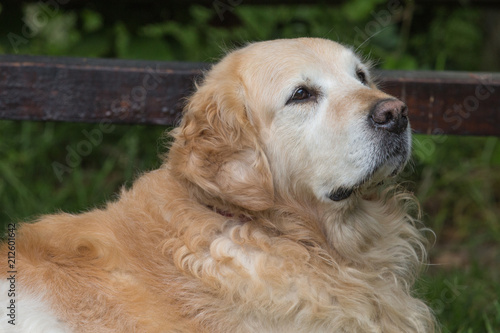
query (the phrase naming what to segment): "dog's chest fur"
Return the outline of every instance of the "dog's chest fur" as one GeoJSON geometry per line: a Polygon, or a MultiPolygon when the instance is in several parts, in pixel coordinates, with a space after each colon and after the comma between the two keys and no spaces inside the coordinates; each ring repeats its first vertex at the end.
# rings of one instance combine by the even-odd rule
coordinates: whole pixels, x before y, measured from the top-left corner
{"type": "MultiPolygon", "coordinates": [[[[413,302],[398,283],[399,277],[392,271],[401,263],[391,262],[373,262],[371,267],[356,265],[340,258],[334,260],[327,251],[305,245],[285,237],[271,237],[256,225],[233,222],[228,222],[222,233],[213,238],[208,250],[202,254],[190,253],[183,245],[173,255],[177,265],[204,281],[210,281],[217,291],[219,309],[213,313],[214,328],[222,331],[249,332],[377,332],[397,332],[398,328],[392,322],[380,317],[393,312],[395,304],[390,304],[395,298],[403,302],[413,302]],[[235,326],[225,328],[217,327],[217,323],[222,323],[235,326]],[[349,315],[356,312],[356,316],[349,315]]],[[[380,257],[380,253],[391,250],[376,246],[369,250],[363,249],[367,259],[380,257]]],[[[414,315],[410,312],[404,313],[399,309],[398,316],[410,318],[414,315]]],[[[352,244],[352,251],[360,251],[352,244]]],[[[209,305],[214,300],[206,300],[209,305]]],[[[395,255],[396,260],[402,260],[395,255]]]]}
{"type": "Polygon", "coordinates": [[[27,226],[23,235],[27,249],[20,248],[23,278],[19,283],[40,286],[47,296],[43,301],[43,307],[71,332],[99,331],[176,332],[424,332],[426,324],[421,312],[425,305],[411,296],[407,288],[417,259],[414,248],[418,242],[416,229],[400,214],[387,210],[378,212],[376,206],[360,207],[355,218],[365,225],[326,220],[323,235],[310,221],[290,212],[284,217],[245,221],[224,217],[201,206],[193,206],[192,201],[164,171],[144,175],[130,191],[123,192],[120,200],[106,208],[77,216],[48,217],[37,224],[27,226]],[[131,203],[139,196],[147,198],[139,209],[131,203]],[[179,199],[166,202],[162,196],[174,197],[173,192],[179,199]],[[372,212],[371,218],[363,215],[363,210],[372,212]],[[58,237],[56,231],[65,233],[66,237],[58,237]]]}

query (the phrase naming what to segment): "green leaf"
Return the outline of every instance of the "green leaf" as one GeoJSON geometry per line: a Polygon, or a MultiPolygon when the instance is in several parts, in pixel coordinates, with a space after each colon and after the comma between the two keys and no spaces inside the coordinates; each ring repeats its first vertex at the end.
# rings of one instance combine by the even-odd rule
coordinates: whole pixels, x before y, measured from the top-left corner
{"type": "Polygon", "coordinates": [[[80,16],[82,21],[82,25],[83,31],[88,32],[95,32],[103,27],[103,19],[101,14],[99,13],[85,8],[81,11],[80,16]]]}

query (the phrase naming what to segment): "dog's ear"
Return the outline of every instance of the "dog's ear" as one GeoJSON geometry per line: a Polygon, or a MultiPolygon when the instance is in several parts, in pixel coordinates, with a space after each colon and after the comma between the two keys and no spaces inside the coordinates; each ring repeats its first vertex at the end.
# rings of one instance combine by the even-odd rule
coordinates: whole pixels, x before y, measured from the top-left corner
{"type": "Polygon", "coordinates": [[[185,109],[181,125],[172,132],[174,139],[168,158],[169,163],[177,174],[195,184],[209,195],[250,210],[258,211],[267,209],[273,205],[274,199],[273,182],[267,158],[260,145],[256,126],[252,122],[247,112],[241,86],[236,78],[224,77],[211,72],[190,99],[185,109]]]}

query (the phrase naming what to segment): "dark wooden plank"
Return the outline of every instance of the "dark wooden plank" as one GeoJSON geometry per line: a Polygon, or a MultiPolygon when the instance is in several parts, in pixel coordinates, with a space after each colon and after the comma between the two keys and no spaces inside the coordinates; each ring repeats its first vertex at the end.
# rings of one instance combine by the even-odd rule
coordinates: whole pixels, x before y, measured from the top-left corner
{"type": "Polygon", "coordinates": [[[193,78],[200,74],[204,64],[99,59],[81,58],[57,58],[22,56],[0,56],[0,118],[6,119],[77,122],[92,122],[107,121],[116,123],[152,124],[169,125],[174,124],[178,118],[183,104],[183,98],[189,94],[193,88],[193,78]]]}
{"type": "Polygon", "coordinates": [[[406,102],[409,108],[412,127],[417,133],[434,134],[481,135],[500,136],[500,73],[443,72],[427,71],[383,71],[379,73],[382,90],[399,98],[406,102]]]}
{"type": "MultiPolygon", "coordinates": [[[[185,99],[193,90],[193,81],[210,65],[198,63],[181,63],[72,58],[58,58],[19,56],[0,56],[0,119],[82,122],[95,122],[106,121],[116,123],[175,125],[179,118],[185,99]]],[[[417,133],[435,134],[482,135],[500,136],[500,74],[494,73],[378,71],[380,85],[383,90],[404,100],[409,106],[412,126],[417,133]]]]}

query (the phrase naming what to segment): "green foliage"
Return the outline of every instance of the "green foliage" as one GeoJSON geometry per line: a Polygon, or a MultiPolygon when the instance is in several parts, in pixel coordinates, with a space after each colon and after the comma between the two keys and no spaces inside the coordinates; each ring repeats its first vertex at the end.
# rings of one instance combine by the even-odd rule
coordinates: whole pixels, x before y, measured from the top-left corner
{"type": "Polygon", "coordinates": [[[434,267],[426,277],[418,282],[417,286],[418,294],[425,299],[433,308],[441,324],[443,333],[455,332],[460,333],[489,333],[497,332],[500,327],[500,306],[498,296],[500,292],[500,283],[484,283],[488,281],[497,281],[500,277],[497,271],[484,270],[484,267],[475,264],[462,270],[455,269],[449,270],[444,267],[434,267]]]}
{"type": "Polygon", "coordinates": [[[77,150],[80,143],[90,141],[83,131],[99,130],[99,125],[0,121],[0,131],[2,138],[0,145],[0,205],[0,221],[4,224],[9,222],[30,220],[41,214],[53,213],[62,210],[75,213],[101,204],[112,199],[122,185],[129,183],[141,172],[158,167],[160,162],[158,155],[164,151],[159,141],[165,128],[149,126],[115,126],[113,131],[102,134],[102,142],[92,146],[90,152],[83,154],[80,163],[68,163],[68,155],[77,150]],[[64,165],[70,169],[58,177],[54,169],[54,162],[64,165]]]}
{"type": "Polygon", "coordinates": [[[484,38],[484,33],[480,27],[481,16],[479,11],[466,8],[454,10],[450,12],[447,8],[437,10],[434,14],[434,18],[425,29],[418,29],[412,36],[409,41],[410,47],[415,52],[415,56],[419,59],[422,68],[440,70],[450,69],[471,70],[476,70],[480,68],[480,64],[481,58],[478,53],[482,46],[484,38]]]}
{"type": "Polygon", "coordinates": [[[414,157],[413,178],[417,185],[415,190],[418,197],[424,204],[429,221],[433,226],[434,231],[440,235],[445,228],[455,228],[458,239],[465,239],[471,234],[488,231],[488,236],[493,240],[500,243],[500,207],[498,203],[500,195],[500,144],[498,138],[492,137],[488,138],[439,136],[434,137],[417,135],[414,139],[414,157]]]}
{"type": "Polygon", "coordinates": [[[345,14],[346,18],[352,21],[357,21],[362,22],[366,20],[374,10],[376,5],[382,4],[386,1],[382,0],[355,0],[353,1],[349,1],[344,4],[342,9],[345,14]]]}

